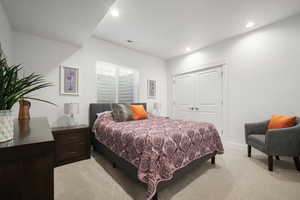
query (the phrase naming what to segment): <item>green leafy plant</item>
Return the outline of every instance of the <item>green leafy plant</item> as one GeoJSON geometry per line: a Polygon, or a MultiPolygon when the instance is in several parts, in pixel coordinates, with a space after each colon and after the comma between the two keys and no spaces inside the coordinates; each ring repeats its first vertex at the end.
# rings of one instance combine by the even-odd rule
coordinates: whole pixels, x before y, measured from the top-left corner
{"type": "Polygon", "coordinates": [[[55,104],[48,101],[33,97],[29,96],[29,94],[40,89],[48,87],[53,86],[53,84],[49,83],[45,80],[43,75],[34,73],[32,73],[27,76],[22,77],[22,78],[17,75],[23,67],[20,65],[14,65],[8,66],[7,59],[0,54],[0,110],[10,110],[14,104],[22,100],[35,100],[55,105],[55,104]]]}

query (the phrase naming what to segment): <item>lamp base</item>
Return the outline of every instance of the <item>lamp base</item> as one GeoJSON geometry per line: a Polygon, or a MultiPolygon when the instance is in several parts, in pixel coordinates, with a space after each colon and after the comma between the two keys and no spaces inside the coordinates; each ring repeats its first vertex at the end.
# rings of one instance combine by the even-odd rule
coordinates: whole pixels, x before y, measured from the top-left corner
{"type": "Polygon", "coordinates": [[[67,126],[74,126],[78,125],[78,122],[77,117],[76,117],[73,115],[69,116],[68,117],[67,126]]]}

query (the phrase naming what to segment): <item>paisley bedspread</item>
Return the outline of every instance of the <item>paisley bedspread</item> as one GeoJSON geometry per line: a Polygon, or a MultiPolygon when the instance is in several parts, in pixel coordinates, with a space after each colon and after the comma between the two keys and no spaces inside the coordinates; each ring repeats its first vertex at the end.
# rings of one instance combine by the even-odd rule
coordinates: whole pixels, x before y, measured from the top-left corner
{"type": "Polygon", "coordinates": [[[110,113],[105,113],[96,120],[94,126],[97,140],[103,144],[119,156],[134,165],[138,170],[138,176],[139,180],[147,184],[147,200],[151,199],[155,193],[158,183],[162,181],[171,179],[175,171],[185,166],[191,162],[206,155],[213,153],[222,154],[224,150],[222,143],[216,128],[212,124],[170,119],[169,118],[157,117],[152,116],[145,120],[139,120],[123,122],[114,122],[110,113]]]}

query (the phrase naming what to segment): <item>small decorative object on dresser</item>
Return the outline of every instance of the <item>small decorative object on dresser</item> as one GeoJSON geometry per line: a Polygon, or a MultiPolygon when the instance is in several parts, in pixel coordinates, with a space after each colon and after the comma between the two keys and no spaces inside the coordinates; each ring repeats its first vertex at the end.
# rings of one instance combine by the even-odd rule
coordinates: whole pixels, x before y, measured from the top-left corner
{"type": "Polygon", "coordinates": [[[90,157],[90,127],[87,125],[77,125],[79,126],[62,127],[58,127],[52,128],[52,132],[55,139],[56,153],[55,158],[55,162],[56,166],[58,166],[69,163],[74,162],[85,159],[89,159],[90,157]]]}
{"type": "Polygon", "coordinates": [[[18,119],[21,120],[26,120],[30,119],[30,109],[31,105],[30,101],[25,100],[21,100],[20,102],[19,100],[19,115],[18,119]]]}
{"type": "MultiPolygon", "coordinates": [[[[52,104],[51,102],[37,98],[29,96],[29,94],[33,92],[47,87],[52,86],[52,84],[45,81],[43,75],[33,73],[26,76],[20,77],[18,73],[22,68],[21,65],[13,65],[9,66],[5,57],[4,58],[1,53],[0,58],[0,89],[1,87],[0,97],[0,142],[10,141],[13,137],[13,117],[11,111],[11,107],[19,101],[22,106],[22,101],[30,99],[32,100],[36,100],[52,104]]],[[[22,109],[25,107],[20,106],[20,112],[24,118],[29,119],[29,109],[24,113],[22,109]],[[26,116],[22,114],[28,114],[26,116]]]]}
{"type": "Polygon", "coordinates": [[[0,110],[0,142],[4,142],[12,139],[13,137],[13,130],[14,132],[13,121],[12,112],[9,110],[0,110]]]}

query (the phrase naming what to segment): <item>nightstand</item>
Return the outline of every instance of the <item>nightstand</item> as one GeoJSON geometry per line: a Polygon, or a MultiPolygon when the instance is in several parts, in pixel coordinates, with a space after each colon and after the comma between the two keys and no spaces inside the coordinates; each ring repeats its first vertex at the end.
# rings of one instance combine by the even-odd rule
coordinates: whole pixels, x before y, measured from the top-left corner
{"type": "Polygon", "coordinates": [[[89,159],[90,157],[90,127],[87,125],[77,125],[79,126],[63,127],[56,127],[52,128],[52,133],[55,139],[55,151],[56,149],[55,158],[55,165],[58,166],[74,162],[85,159],[89,159]]]}

